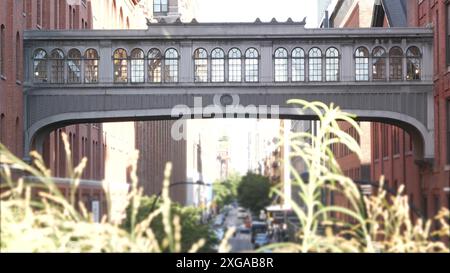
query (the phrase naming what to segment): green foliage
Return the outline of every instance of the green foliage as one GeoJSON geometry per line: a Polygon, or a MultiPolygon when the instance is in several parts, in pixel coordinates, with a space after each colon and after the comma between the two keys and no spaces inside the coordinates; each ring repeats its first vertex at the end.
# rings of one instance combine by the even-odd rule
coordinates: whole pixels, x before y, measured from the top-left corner
{"type": "Polygon", "coordinates": [[[245,208],[250,209],[252,213],[258,215],[260,211],[264,209],[267,206],[271,204],[270,193],[271,189],[271,185],[269,180],[267,177],[249,172],[242,178],[241,182],[238,186],[237,191],[239,204],[245,208]]]}
{"type": "MultiPolygon", "coordinates": [[[[126,197],[126,204],[123,208],[129,207],[128,230],[121,227],[121,221],[114,217],[111,208],[112,194],[107,183],[102,183],[108,202],[108,214],[98,223],[94,222],[92,217],[84,207],[82,202],[75,203],[75,195],[87,159],[83,158],[81,162],[76,168],[72,168],[71,155],[67,135],[62,134],[66,152],[67,167],[71,180],[71,188],[69,201],[63,196],[50,176],[50,172],[45,166],[41,156],[37,152],[32,152],[33,166],[29,165],[18,158],[0,144],[0,211],[0,252],[178,252],[182,251],[196,252],[204,246],[205,240],[192,235],[195,228],[203,229],[194,219],[198,212],[188,208],[174,207],[169,198],[169,185],[171,169],[171,163],[167,164],[164,174],[163,189],[160,204],[154,212],[138,215],[138,211],[141,206],[148,209],[149,200],[142,197],[142,189],[137,187],[136,166],[136,155],[131,171],[131,188],[126,197]],[[11,171],[12,167],[36,178],[35,183],[25,182],[23,177],[14,180],[11,171]],[[185,226],[187,238],[182,242],[182,221],[185,226]],[[157,227],[154,232],[151,227],[154,219],[157,227]],[[193,243],[189,248],[189,243],[193,243]]],[[[125,215],[125,211],[119,211],[117,215],[125,215]]],[[[210,236],[205,229],[203,236],[210,236]]],[[[228,249],[225,243],[220,249],[228,249]]]]}
{"type": "Polygon", "coordinates": [[[230,204],[237,199],[237,187],[241,180],[241,176],[236,173],[231,173],[225,180],[221,181],[216,181],[213,185],[213,191],[214,201],[218,208],[221,208],[226,205],[230,204]]]}
{"type": "MultiPolygon", "coordinates": [[[[432,236],[439,235],[444,241],[449,239],[449,222],[450,214],[448,209],[443,208],[434,220],[440,221],[440,230],[432,232],[431,225],[433,218],[424,222],[419,218],[415,223],[412,219],[407,196],[403,195],[403,186],[399,187],[397,196],[388,196],[383,187],[383,178],[380,182],[381,186],[376,194],[368,197],[362,196],[356,184],[349,178],[343,175],[331,149],[331,144],[338,143],[346,146],[357,155],[361,155],[361,151],[357,142],[348,134],[340,129],[338,121],[346,121],[360,133],[360,128],[351,114],[343,112],[332,104],[328,106],[320,102],[308,102],[301,100],[291,100],[289,103],[298,105],[302,113],[319,116],[320,124],[315,136],[307,132],[291,133],[290,142],[292,152],[290,157],[299,157],[305,162],[309,174],[308,181],[303,181],[296,170],[292,169],[292,174],[295,178],[293,183],[298,189],[301,205],[291,201],[292,207],[298,217],[300,224],[295,231],[296,242],[290,243],[275,244],[262,248],[261,251],[268,248],[278,251],[299,252],[449,252],[449,248],[441,241],[434,241],[432,236]],[[321,202],[323,192],[333,192],[344,198],[341,204],[332,205],[321,202]],[[344,217],[338,218],[333,216],[338,213],[344,217]]],[[[276,191],[282,196],[282,191],[276,191]]]]}
{"type": "MultiPolygon", "coordinates": [[[[171,214],[180,216],[181,228],[181,252],[188,252],[191,246],[203,238],[205,239],[205,243],[199,250],[199,252],[212,252],[214,246],[218,244],[218,241],[210,225],[201,223],[201,209],[193,207],[183,207],[182,205],[175,203],[171,203],[171,214]]],[[[151,214],[153,205],[156,197],[154,196],[149,197],[144,195],[141,200],[136,216],[136,221],[141,222],[151,214]]],[[[164,236],[164,228],[161,215],[158,215],[152,222],[150,225],[151,230],[153,231],[157,240],[161,243],[164,236]]],[[[122,226],[124,228],[130,232],[131,230],[131,205],[127,209],[127,216],[122,226]]],[[[159,208],[159,204],[156,202],[155,209],[159,208]]]]}
{"type": "MultiPolygon", "coordinates": [[[[192,208],[183,208],[171,202],[168,189],[172,164],[167,165],[164,175],[163,188],[160,202],[154,211],[150,211],[154,200],[142,196],[142,189],[137,187],[136,164],[132,165],[131,188],[126,197],[126,205],[119,214],[127,215],[124,208],[128,208],[127,222],[123,224],[112,216],[111,204],[112,195],[106,182],[103,186],[108,202],[108,213],[100,223],[95,223],[82,204],[75,204],[75,195],[87,158],[83,159],[77,167],[73,169],[67,136],[63,134],[66,153],[67,170],[72,181],[69,201],[63,196],[52,179],[39,154],[32,152],[33,167],[16,157],[0,143],[0,231],[0,252],[171,252],[207,250],[209,241],[203,238],[212,238],[210,230],[199,224],[198,211],[192,208]],[[15,179],[11,172],[11,166],[39,179],[36,183],[26,183],[22,177],[15,179]]],[[[304,182],[296,171],[291,170],[301,203],[290,202],[300,222],[294,234],[297,240],[291,243],[272,244],[259,250],[269,249],[280,252],[450,252],[447,244],[434,240],[436,236],[448,241],[450,234],[449,222],[450,211],[443,207],[433,219],[412,221],[407,195],[403,194],[403,185],[399,189],[397,195],[389,197],[382,187],[373,196],[362,196],[356,184],[349,178],[343,175],[331,149],[332,144],[339,143],[346,146],[358,155],[362,154],[359,145],[350,135],[340,130],[338,120],[348,121],[360,133],[358,125],[351,114],[343,112],[332,104],[328,106],[322,103],[293,100],[288,103],[296,104],[306,114],[319,116],[320,125],[315,136],[305,132],[293,133],[290,138],[291,157],[301,157],[308,168],[309,180],[304,182]],[[330,205],[322,202],[322,192],[334,192],[343,198],[342,205],[330,205]],[[439,221],[439,230],[432,230],[432,221],[439,221]],[[337,213],[345,217],[334,217],[337,213]]],[[[240,204],[255,213],[269,204],[270,183],[267,178],[249,173],[243,179],[235,191],[234,186],[238,184],[232,181],[229,194],[219,186],[220,202],[229,202],[229,195],[237,194],[240,204]]],[[[233,235],[233,229],[229,229],[219,248],[219,252],[229,251],[228,239],[233,235]]],[[[282,192],[275,190],[282,197],[282,192]]]]}

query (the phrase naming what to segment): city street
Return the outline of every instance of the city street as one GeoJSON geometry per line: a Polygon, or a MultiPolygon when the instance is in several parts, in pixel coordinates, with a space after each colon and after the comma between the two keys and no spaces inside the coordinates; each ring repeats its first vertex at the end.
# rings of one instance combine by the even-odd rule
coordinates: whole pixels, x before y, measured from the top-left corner
{"type": "Polygon", "coordinates": [[[233,208],[229,213],[225,221],[224,226],[227,229],[234,226],[236,229],[236,235],[230,239],[231,251],[232,252],[245,252],[252,251],[253,247],[251,243],[251,237],[250,233],[248,234],[243,234],[239,232],[239,227],[243,224],[242,220],[238,219],[237,214],[237,208],[233,208]]]}

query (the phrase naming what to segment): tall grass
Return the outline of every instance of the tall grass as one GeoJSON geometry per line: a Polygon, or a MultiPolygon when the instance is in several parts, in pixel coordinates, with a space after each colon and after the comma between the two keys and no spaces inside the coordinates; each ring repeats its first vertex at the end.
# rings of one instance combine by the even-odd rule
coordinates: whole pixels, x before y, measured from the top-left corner
{"type": "MultiPolygon", "coordinates": [[[[338,120],[349,122],[360,133],[361,131],[353,116],[342,111],[332,104],[328,106],[319,102],[308,102],[301,100],[292,100],[288,102],[297,105],[300,111],[308,111],[318,116],[320,120],[320,127],[316,135],[305,132],[294,133],[291,138],[292,157],[301,157],[308,168],[309,176],[308,181],[303,181],[300,175],[292,168],[292,173],[301,203],[290,202],[300,222],[295,242],[274,244],[261,248],[260,251],[271,249],[277,252],[448,252],[450,248],[441,241],[434,240],[435,235],[444,240],[449,240],[449,211],[444,207],[434,219],[440,223],[440,230],[432,231],[432,220],[412,220],[407,196],[403,195],[403,185],[395,196],[388,196],[382,186],[373,196],[362,196],[356,184],[343,174],[331,150],[331,144],[338,143],[346,146],[357,155],[361,154],[359,145],[351,136],[339,128],[338,120]],[[329,205],[322,203],[321,195],[325,189],[344,196],[348,206],[329,205]],[[334,217],[337,213],[346,215],[350,222],[334,217]],[[323,233],[321,227],[326,227],[323,233]]],[[[121,227],[123,220],[113,217],[111,209],[111,192],[108,184],[104,182],[103,186],[107,199],[108,212],[99,223],[94,222],[93,218],[80,201],[77,205],[75,196],[87,159],[83,158],[74,168],[67,136],[63,134],[66,155],[67,169],[72,182],[69,201],[63,196],[51,177],[50,170],[46,168],[41,156],[35,152],[30,153],[33,160],[32,167],[15,156],[0,144],[0,173],[2,182],[0,190],[1,221],[0,252],[181,252],[181,228],[180,217],[172,212],[168,189],[171,164],[167,164],[164,177],[161,205],[142,220],[137,217],[143,194],[142,188],[139,188],[136,173],[136,160],[132,166],[131,189],[128,193],[122,215],[126,215],[126,207],[131,208],[130,225],[126,230],[121,227]],[[11,166],[39,179],[38,183],[26,183],[23,178],[13,179],[11,172],[11,166]],[[164,238],[158,238],[149,226],[161,214],[164,228],[164,238]],[[32,191],[39,188],[37,197],[32,197],[32,191]]],[[[219,252],[230,252],[228,241],[235,230],[229,229],[219,248],[219,252]]],[[[205,239],[200,239],[190,247],[189,252],[197,252],[205,243],[205,239]]],[[[277,191],[280,196],[284,193],[277,191]]]]}
{"type": "MultiPolygon", "coordinates": [[[[332,104],[328,106],[320,102],[309,102],[301,100],[290,100],[289,104],[298,105],[299,111],[313,113],[319,117],[320,124],[316,135],[306,132],[292,133],[290,139],[291,157],[300,157],[306,164],[309,174],[308,181],[304,181],[294,168],[290,168],[294,180],[293,184],[297,186],[300,203],[290,202],[300,222],[296,243],[289,243],[273,244],[260,250],[271,249],[278,251],[313,252],[449,252],[449,247],[442,242],[449,239],[449,210],[444,207],[434,219],[440,222],[440,229],[433,232],[431,228],[433,219],[425,220],[419,219],[415,222],[412,220],[407,196],[403,194],[404,186],[400,186],[396,196],[388,196],[383,187],[383,179],[381,179],[378,191],[373,196],[362,196],[358,187],[351,179],[343,174],[331,150],[331,144],[338,143],[344,145],[357,155],[361,155],[360,145],[350,135],[340,129],[338,121],[345,121],[355,128],[360,135],[361,130],[351,114],[344,112],[332,104]],[[330,205],[322,203],[322,195],[325,190],[338,194],[344,197],[348,206],[330,205]],[[351,221],[343,221],[335,217],[336,214],[344,215],[351,221]],[[443,241],[434,240],[434,236],[439,236],[443,241]],[[321,231],[324,226],[325,232],[321,231]]],[[[283,195],[281,191],[276,192],[283,195]]]]}
{"type": "MultiPolygon", "coordinates": [[[[131,227],[129,232],[120,227],[121,222],[111,215],[111,193],[108,185],[104,183],[103,188],[107,197],[108,213],[99,223],[94,222],[92,216],[87,211],[82,202],[75,204],[75,196],[87,159],[83,158],[76,168],[72,168],[71,154],[66,134],[62,134],[66,152],[68,172],[72,181],[69,201],[64,197],[50,176],[50,172],[45,166],[42,158],[37,152],[32,152],[33,166],[27,164],[15,156],[0,144],[0,162],[3,166],[0,171],[2,181],[0,194],[1,216],[1,227],[0,248],[1,252],[179,252],[181,248],[181,224],[178,215],[171,215],[171,202],[168,189],[170,179],[171,163],[167,163],[163,185],[161,205],[141,222],[136,223],[136,214],[142,198],[142,188],[138,187],[136,172],[136,160],[132,167],[131,186],[126,202],[132,207],[131,220],[131,227]],[[11,166],[39,179],[38,183],[25,183],[22,177],[16,181],[12,179],[11,166]],[[157,238],[149,226],[158,215],[162,216],[164,227],[164,238],[157,238]],[[32,198],[32,190],[37,190],[38,198],[32,198]]],[[[205,240],[200,240],[190,247],[190,252],[195,252],[203,246],[205,240]]],[[[123,216],[127,206],[124,206],[123,216]]]]}

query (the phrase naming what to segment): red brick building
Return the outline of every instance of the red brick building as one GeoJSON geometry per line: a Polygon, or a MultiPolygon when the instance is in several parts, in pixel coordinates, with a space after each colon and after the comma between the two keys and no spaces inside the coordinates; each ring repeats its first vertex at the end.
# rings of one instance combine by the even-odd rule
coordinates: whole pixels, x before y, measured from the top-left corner
{"type": "MultiPolygon", "coordinates": [[[[412,140],[406,131],[395,126],[381,123],[371,123],[370,132],[363,132],[361,140],[370,135],[370,179],[377,182],[383,174],[388,186],[392,189],[396,189],[404,183],[406,192],[414,206],[426,217],[435,215],[440,207],[444,206],[449,207],[450,161],[450,32],[450,0],[401,0],[397,1],[369,0],[354,0],[346,1],[338,0],[331,9],[329,20],[332,27],[423,27],[433,27],[435,31],[434,51],[435,111],[434,115],[435,127],[435,155],[434,162],[417,161],[414,157],[412,140]]],[[[345,152],[341,147],[335,147],[335,153],[345,174],[353,178],[358,178],[358,173],[346,170],[353,169],[357,161],[354,154],[345,152]]],[[[341,123],[341,127],[345,130],[349,130],[349,124],[341,123]]]]}
{"type": "Polygon", "coordinates": [[[377,179],[383,174],[391,187],[395,188],[401,184],[405,184],[407,193],[414,204],[422,213],[425,217],[435,215],[442,206],[449,207],[450,162],[450,40],[450,2],[445,0],[404,0],[399,1],[401,5],[394,6],[388,1],[381,1],[374,13],[373,27],[390,27],[401,26],[398,13],[403,12],[405,24],[412,27],[433,27],[435,32],[434,49],[434,104],[435,110],[434,114],[435,130],[435,157],[432,163],[416,161],[412,152],[414,148],[411,140],[408,134],[397,127],[376,123],[372,124],[372,148],[373,152],[372,167],[372,178],[377,179]]]}
{"type": "MultiPolygon", "coordinates": [[[[24,157],[23,150],[23,99],[22,74],[23,30],[28,29],[38,30],[69,29],[125,29],[146,27],[145,17],[152,17],[151,10],[153,6],[150,1],[125,0],[3,0],[0,3],[0,25],[1,29],[0,44],[0,142],[4,144],[19,157],[24,157]]],[[[121,130],[111,130],[110,126],[122,128],[120,124],[108,125],[98,124],[79,124],[61,128],[51,133],[44,143],[43,158],[55,177],[67,177],[66,158],[61,133],[65,132],[68,136],[72,151],[72,161],[76,164],[85,156],[89,160],[83,175],[84,179],[91,180],[114,179],[121,182],[129,180],[127,164],[127,157],[131,150],[138,149],[141,155],[138,164],[138,177],[147,194],[154,194],[160,191],[165,162],[170,161],[174,164],[172,180],[177,182],[186,180],[186,145],[184,141],[174,142],[170,135],[171,121],[148,121],[125,127],[121,130]],[[129,141],[117,140],[125,135],[130,135],[129,141]],[[104,172],[114,170],[106,177],[104,172]],[[123,134],[123,130],[130,130],[128,134],[123,134]],[[111,135],[120,132],[121,136],[111,135]]],[[[172,188],[172,199],[184,203],[186,199],[186,187],[181,186],[172,188]]],[[[171,1],[169,14],[177,14],[178,6],[177,1],[171,1]]]]}
{"type": "MultiPolygon", "coordinates": [[[[0,141],[18,156],[23,158],[23,90],[22,86],[23,64],[22,56],[23,46],[23,30],[28,29],[79,29],[92,27],[92,13],[90,1],[82,0],[78,1],[54,0],[7,0],[0,3],[1,48],[0,95],[0,141]]],[[[78,162],[84,155],[90,159],[83,178],[90,179],[101,179],[104,174],[104,156],[105,144],[101,124],[80,124],[59,129],[51,134],[45,142],[43,156],[53,175],[60,177],[66,176],[66,169],[65,154],[60,133],[67,132],[73,151],[73,161],[78,162]]]]}
{"type": "MultiPolygon", "coordinates": [[[[137,174],[140,184],[143,188],[144,194],[149,195],[161,193],[162,187],[162,182],[164,178],[164,172],[166,163],[170,161],[172,165],[171,183],[186,182],[187,174],[187,161],[186,140],[175,141],[171,136],[171,128],[175,121],[169,120],[161,121],[140,121],[135,123],[135,144],[140,154],[137,167],[137,174]]],[[[170,196],[172,200],[181,204],[186,204],[187,200],[187,185],[178,185],[170,188],[170,196]]]]}

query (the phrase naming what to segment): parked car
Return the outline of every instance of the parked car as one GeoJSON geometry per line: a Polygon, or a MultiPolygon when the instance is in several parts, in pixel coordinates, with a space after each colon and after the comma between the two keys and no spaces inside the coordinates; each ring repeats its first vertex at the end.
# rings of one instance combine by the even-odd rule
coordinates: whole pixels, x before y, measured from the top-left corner
{"type": "Polygon", "coordinates": [[[268,235],[265,233],[259,233],[255,235],[254,247],[257,248],[261,247],[265,245],[269,244],[270,241],[268,235]]]}
{"type": "Polygon", "coordinates": [[[247,211],[245,209],[241,208],[238,209],[238,213],[237,215],[238,219],[245,219],[248,215],[247,211]]]}
{"type": "Polygon", "coordinates": [[[221,226],[223,225],[225,220],[225,216],[222,214],[219,214],[219,216],[218,214],[214,220],[214,221],[213,225],[216,226],[221,226]]]}
{"type": "Polygon", "coordinates": [[[222,240],[224,236],[224,232],[223,228],[215,228],[214,231],[215,234],[217,239],[218,239],[219,242],[222,241],[222,240]]]}
{"type": "Polygon", "coordinates": [[[250,228],[246,227],[245,225],[241,225],[239,228],[239,233],[242,234],[250,234],[251,232],[250,228]]]}

